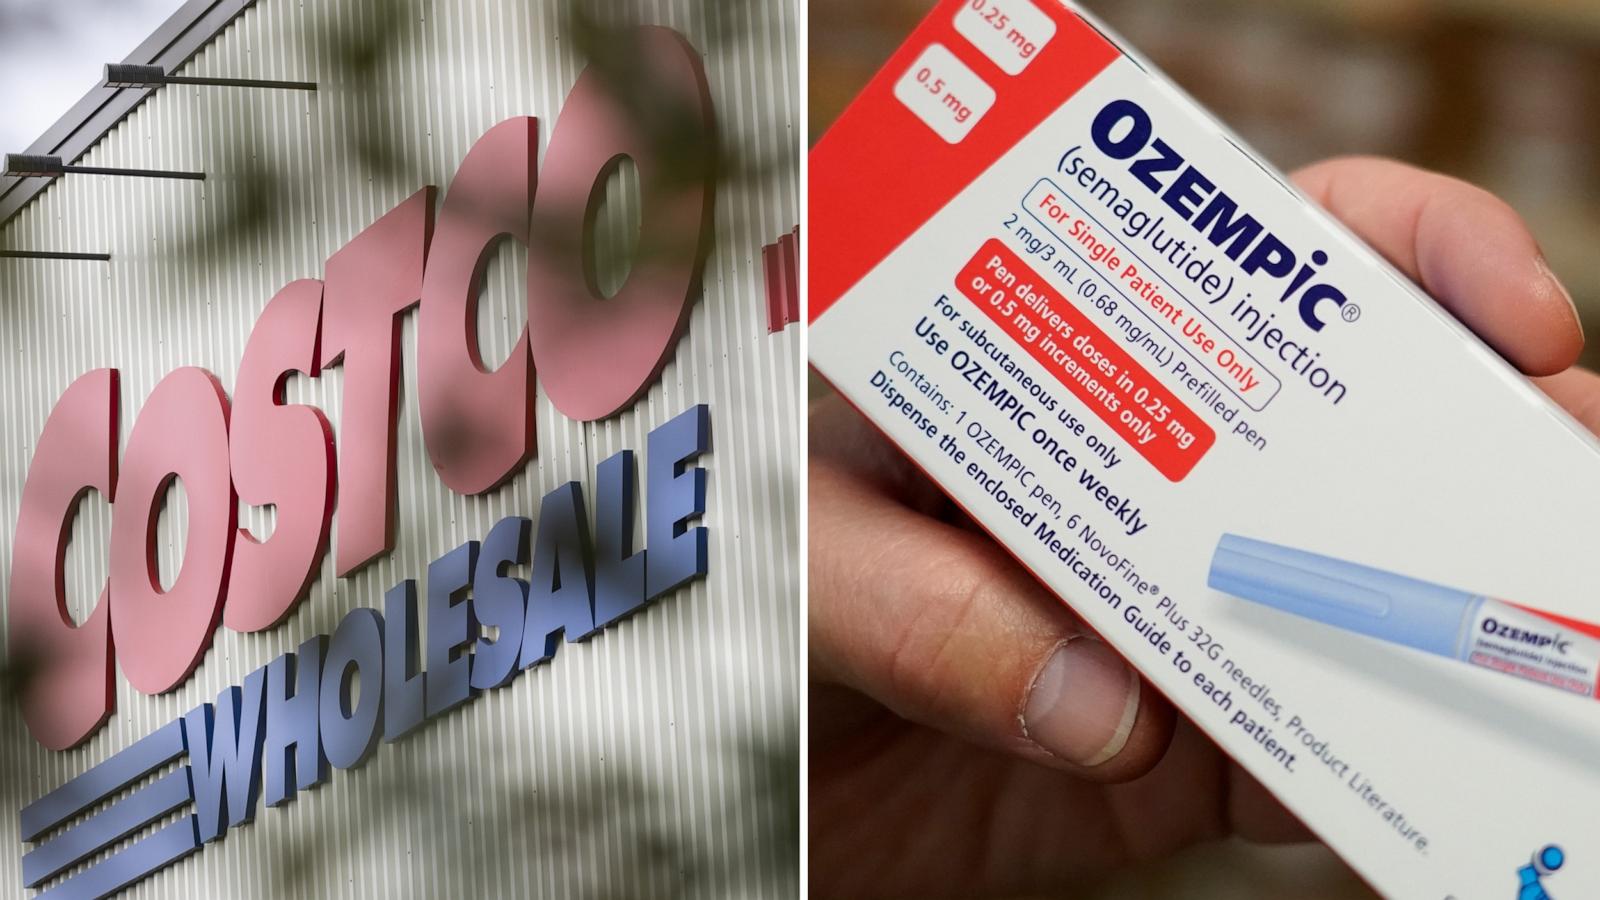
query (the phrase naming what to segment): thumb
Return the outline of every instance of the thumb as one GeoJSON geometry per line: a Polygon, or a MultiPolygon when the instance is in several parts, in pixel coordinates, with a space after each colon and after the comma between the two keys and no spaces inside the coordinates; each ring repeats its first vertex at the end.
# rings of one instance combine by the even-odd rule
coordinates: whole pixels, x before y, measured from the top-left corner
{"type": "Polygon", "coordinates": [[[911,510],[859,475],[825,461],[812,463],[810,475],[810,636],[813,679],[850,687],[882,703],[897,715],[980,744],[1097,780],[1122,781],[1143,775],[1161,758],[1173,730],[1172,708],[1121,659],[991,540],[911,510]]]}

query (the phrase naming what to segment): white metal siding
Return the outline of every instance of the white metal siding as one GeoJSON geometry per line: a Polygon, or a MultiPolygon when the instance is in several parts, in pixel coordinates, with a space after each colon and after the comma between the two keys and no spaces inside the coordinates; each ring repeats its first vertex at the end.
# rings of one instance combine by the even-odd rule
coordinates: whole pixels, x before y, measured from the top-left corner
{"type": "MultiPolygon", "coordinates": [[[[510,484],[484,498],[459,498],[441,485],[427,459],[416,410],[414,313],[405,327],[405,384],[399,417],[400,523],[396,550],[347,580],[333,577],[331,552],[309,597],[283,626],[256,636],[221,630],[192,681],[168,696],[142,697],[118,677],[117,709],[108,725],[82,748],[57,755],[33,743],[12,713],[0,738],[0,895],[21,890],[18,808],[172,719],[314,634],[330,633],[348,608],[382,605],[382,592],[509,514],[537,516],[537,498],[568,479],[592,484],[595,463],[626,447],[645,455],[647,431],[698,402],[711,404],[710,577],[473,702],[283,808],[259,810],[256,821],[130,891],[135,897],[365,897],[788,896],[797,892],[795,824],[800,633],[798,533],[802,363],[798,327],[767,335],[760,250],[799,221],[797,1],[637,3],[642,18],[679,29],[704,53],[723,141],[744,159],[777,163],[777,171],[720,186],[704,294],[662,380],[630,413],[598,425],[572,424],[537,397],[538,458],[510,484]]],[[[319,79],[319,94],[164,87],[92,151],[85,164],[205,170],[206,184],[74,176],[54,185],[3,230],[13,248],[111,251],[111,264],[0,260],[0,585],[10,576],[12,534],[33,445],[56,398],[80,373],[108,365],[122,370],[122,443],[156,381],[180,365],[205,366],[231,389],[254,318],[284,283],[322,275],[324,259],[418,187],[447,182],[475,138],[510,115],[539,116],[541,149],[580,67],[556,2],[497,0],[422,3],[399,23],[402,49],[383,64],[375,93],[340,84],[328,57],[302,33],[327,16],[360,34],[375,32],[397,7],[377,0],[261,0],[198,56],[186,73],[319,79]],[[262,165],[289,172],[284,211],[256,233],[221,228],[247,195],[241,145],[262,165]],[[371,176],[352,159],[350,140],[364,127],[400,144],[407,161],[395,177],[371,176]]],[[[499,364],[522,327],[524,277],[503,254],[481,308],[486,362],[499,364]]],[[[110,508],[98,496],[85,505],[69,556],[69,591],[91,602],[104,578],[110,508]]],[[[341,370],[291,383],[290,400],[318,404],[339,427],[341,370]]],[[[161,562],[175,572],[183,522],[178,514],[161,562]]]]}

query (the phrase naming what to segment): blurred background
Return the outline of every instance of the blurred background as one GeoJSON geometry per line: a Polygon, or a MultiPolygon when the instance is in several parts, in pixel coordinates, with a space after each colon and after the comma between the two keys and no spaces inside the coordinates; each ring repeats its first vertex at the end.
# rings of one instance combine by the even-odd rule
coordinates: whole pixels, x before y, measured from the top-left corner
{"type": "MultiPolygon", "coordinates": [[[[1339,153],[1382,154],[1465,178],[1501,195],[1529,220],[1556,271],[1573,293],[1591,336],[1600,324],[1600,271],[1593,248],[1600,242],[1600,122],[1593,113],[1600,98],[1600,4],[1560,0],[1081,0],[1276,165],[1287,170],[1339,153]]],[[[1262,848],[1235,842],[1196,849],[1178,859],[1089,891],[1098,900],[1149,898],[1365,898],[1373,895],[1335,856],[1320,847],[1262,848]]],[[[809,136],[814,143],[932,5],[931,0],[811,0],[809,136]]],[[[1600,366],[1600,350],[1592,343],[1583,361],[1600,366]]]]}

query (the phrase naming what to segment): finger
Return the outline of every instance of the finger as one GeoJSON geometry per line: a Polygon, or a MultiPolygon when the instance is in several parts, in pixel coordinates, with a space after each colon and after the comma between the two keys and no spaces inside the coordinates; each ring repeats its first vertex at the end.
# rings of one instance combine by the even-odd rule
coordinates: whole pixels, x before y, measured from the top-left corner
{"type": "Polygon", "coordinates": [[[1557,375],[1544,378],[1535,379],[1535,384],[1591,432],[1600,434],[1600,375],[1586,369],[1575,367],[1557,375]]]}
{"type": "Polygon", "coordinates": [[[1372,158],[1343,158],[1311,166],[1293,175],[1299,187],[1432,295],[1504,357],[1529,375],[1551,375],[1574,364],[1583,344],[1582,328],[1569,294],[1550,269],[1526,223],[1507,204],[1487,192],[1464,182],[1392,161],[1372,158]]]}
{"type": "Polygon", "coordinates": [[[813,461],[810,473],[810,633],[813,678],[860,690],[902,717],[1018,756],[1100,780],[1124,780],[1145,773],[1161,756],[1172,729],[1172,710],[1123,661],[988,539],[909,510],[874,485],[822,461],[813,461]]]}

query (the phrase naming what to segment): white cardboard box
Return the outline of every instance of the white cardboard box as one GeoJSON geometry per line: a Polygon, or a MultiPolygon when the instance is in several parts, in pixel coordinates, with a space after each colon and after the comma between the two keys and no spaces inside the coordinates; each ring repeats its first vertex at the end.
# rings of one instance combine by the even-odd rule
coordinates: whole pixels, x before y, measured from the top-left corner
{"type": "Polygon", "coordinates": [[[1600,455],[1592,438],[1426,296],[1305,199],[1198,106],[1074,9],[1043,0],[950,0],[940,3],[811,154],[811,356],[814,367],[1219,743],[1384,894],[1407,897],[1600,896],[1600,707],[1594,701],[1594,631],[1570,620],[1600,619],[1600,455]],[[1248,599],[1207,585],[1225,535],[1241,535],[1397,574],[1291,561],[1282,585],[1253,567],[1248,599]],[[1424,653],[1426,625],[1461,602],[1460,629],[1438,653],[1424,653]],[[1481,604],[1479,595],[1525,603],[1543,614],[1481,604]]]}

